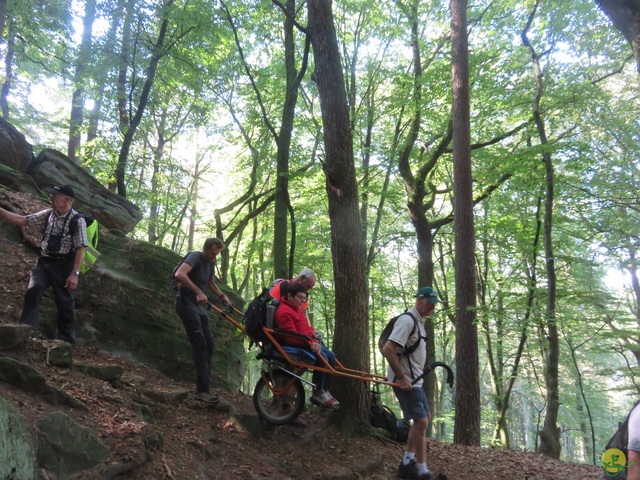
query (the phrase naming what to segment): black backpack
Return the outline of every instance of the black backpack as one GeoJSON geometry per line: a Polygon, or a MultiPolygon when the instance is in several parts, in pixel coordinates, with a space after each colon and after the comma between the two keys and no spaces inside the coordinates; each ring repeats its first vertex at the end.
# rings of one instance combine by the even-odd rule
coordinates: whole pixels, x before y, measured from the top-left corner
{"type": "Polygon", "coordinates": [[[243,322],[247,333],[253,342],[263,341],[265,337],[262,327],[266,325],[268,305],[272,298],[270,294],[270,288],[264,287],[261,293],[250,302],[244,314],[243,322]]]}
{"type": "Polygon", "coordinates": [[[408,433],[410,429],[410,425],[408,421],[403,419],[398,419],[393,411],[382,403],[379,392],[375,390],[371,390],[370,424],[374,427],[386,430],[392,440],[402,443],[406,442],[408,438],[408,433]]]}
{"type": "MultiPolygon", "coordinates": [[[[398,318],[403,315],[408,314],[414,321],[414,325],[410,333],[409,338],[415,333],[418,328],[418,321],[410,311],[406,311],[402,314],[394,317],[390,319],[385,327],[381,333],[378,340],[378,346],[381,351],[392,332],[398,318]]],[[[418,340],[413,344],[409,346],[405,345],[403,351],[401,355],[407,356],[414,352],[417,348],[421,340],[426,340],[426,338],[419,336],[418,340]]]]}
{"type": "MultiPolygon", "coordinates": [[[[605,447],[605,453],[610,449],[617,449],[623,452],[627,461],[623,469],[615,469],[607,470],[604,461],[604,455],[602,461],[602,465],[605,470],[603,478],[607,479],[622,480],[627,480],[628,456],[628,428],[629,418],[633,409],[640,404],[640,400],[636,402],[623,422],[619,423],[619,428],[611,438],[605,447]]],[[[611,458],[612,462],[616,462],[618,458],[611,458]]]]}
{"type": "MultiPolygon", "coordinates": [[[[172,290],[176,292],[179,290],[181,285],[179,281],[176,279],[175,275],[179,267],[183,264],[187,257],[189,255],[194,252],[188,252],[174,268],[170,275],[170,285],[172,290]]],[[[198,262],[202,261],[202,254],[199,258],[198,262]]]]}

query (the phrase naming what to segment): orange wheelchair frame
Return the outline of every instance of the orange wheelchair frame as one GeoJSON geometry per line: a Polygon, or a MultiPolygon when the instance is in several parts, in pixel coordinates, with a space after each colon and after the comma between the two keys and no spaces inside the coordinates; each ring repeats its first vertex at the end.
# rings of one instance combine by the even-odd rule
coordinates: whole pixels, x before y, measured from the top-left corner
{"type": "MultiPolygon", "coordinates": [[[[319,356],[321,365],[317,364],[315,359],[302,352],[298,354],[287,350],[281,342],[287,337],[301,339],[311,344],[311,339],[299,333],[275,329],[271,326],[263,326],[263,332],[266,339],[262,341],[254,339],[248,334],[245,326],[230,315],[234,311],[244,317],[242,312],[233,307],[227,313],[209,302],[209,307],[217,312],[247,336],[260,350],[256,357],[263,361],[263,370],[254,390],[253,397],[254,406],[261,419],[273,425],[283,425],[291,423],[302,413],[305,403],[304,383],[313,386],[314,384],[302,377],[307,370],[319,371],[334,375],[382,385],[400,386],[390,381],[384,376],[347,368],[336,359],[335,368],[331,366],[323,356],[319,356]]],[[[414,384],[438,367],[447,369],[447,382],[452,388],[454,380],[453,372],[447,364],[440,362],[434,362],[426,368],[420,376],[413,380],[414,384]]],[[[293,347],[294,350],[305,350],[301,347],[293,347]]]]}

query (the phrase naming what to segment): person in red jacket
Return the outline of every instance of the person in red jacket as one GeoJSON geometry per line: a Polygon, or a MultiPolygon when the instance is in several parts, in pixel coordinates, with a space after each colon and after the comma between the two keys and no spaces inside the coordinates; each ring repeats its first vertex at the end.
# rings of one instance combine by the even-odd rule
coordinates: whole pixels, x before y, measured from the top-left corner
{"type": "MultiPolygon", "coordinates": [[[[335,366],[335,354],[320,343],[314,329],[310,324],[302,308],[307,300],[306,288],[300,283],[293,283],[288,288],[285,296],[281,297],[279,305],[275,313],[275,325],[278,329],[290,331],[305,335],[311,339],[311,352],[317,357],[316,365],[323,366],[326,364],[320,359],[321,354],[331,366],[335,366]]],[[[315,385],[314,391],[311,398],[311,402],[323,407],[337,410],[340,406],[339,402],[331,395],[330,390],[332,382],[332,375],[320,371],[314,370],[312,381],[315,385]]],[[[289,336],[287,344],[308,348],[308,341],[289,336]]]]}

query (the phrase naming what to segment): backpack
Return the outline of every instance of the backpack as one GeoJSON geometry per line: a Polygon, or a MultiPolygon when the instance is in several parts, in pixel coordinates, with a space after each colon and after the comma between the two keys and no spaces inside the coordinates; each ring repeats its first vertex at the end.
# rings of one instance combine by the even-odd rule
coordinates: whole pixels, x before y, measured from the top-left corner
{"type": "MultiPolygon", "coordinates": [[[[99,224],[92,215],[83,213],[76,213],[69,222],[69,235],[72,236],[77,232],[78,226],[78,219],[82,217],[85,221],[88,244],[84,252],[82,263],[80,269],[80,273],[83,274],[91,268],[100,255],[97,249],[99,237],[99,224]]],[[[46,234],[47,223],[43,232],[43,239],[46,234]]],[[[50,211],[49,219],[53,213],[53,210],[50,211]]]]}
{"type": "MultiPolygon", "coordinates": [[[[378,343],[379,350],[382,351],[383,348],[393,330],[398,318],[403,315],[408,314],[414,321],[414,325],[409,335],[410,338],[415,332],[418,327],[418,321],[413,314],[406,310],[403,314],[394,317],[390,319],[379,336],[378,343]]],[[[407,356],[414,352],[419,345],[420,341],[424,339],[423,337],[419,336],[418,340],[410,346],[405,345],[403,351],[401,355],[407,356]]]]}
{"type": "Polygon", "coordinates": [[[407,441],[410,425],[408,421],[404,419],[398,419],[393,411],[382,403],[379,392],[375,390],[371,390],[370,424],[376,428],[381,428],[385,430],[389,433],[392,440],[403,443],[407,441]]]}
{"type": "Polygon", "coordinates": [[[604,479],[627,480],[628,456],[628,428],[629,418],[633,409],[640,404],[640,400],[636,402],[623,422],[619,423],[619,428],[611,438],[605,447],[605,451],[602,457],[601,462],[604,469],[604,479]],[[624,465],[618,463],[619,459],[617,455],[613,452],[607,452],[612,449],[620,450],[624,454],[625,460],[624,465]],[[609,468],[606,467],[608,463],[609,468]]]}
{"type": "Polygon", "coordinates": [[[180,286],[180,282],[176,279],[175,275],[178,269],[182,264],[186,258],[191,252],[189,252],[178,262],[172,271],[170,275],[170,287],[173,291],[177,292],[179,290],[180,286]]]}
{"type": "MultiPolygon", "coordinates": [[[[172,271],[170,275],[170,286],[173,291],[178,292],[182,284],[176,279],[175,275],[180,266],[181,266],[189,255],[195,252],[188,252],[176,265],[172,271]]],[[[202,260],[202,255],[198,258],[198,263],[202,260]]]]}
{"type": "Polygon", "coordinates": [[[70,222],[69,227],[70,234],[73,236],[76,232],[79,218],[84,218],[86,226],[86,231],[88,243],[87,247],[85,249],[82,264],[80,268],[80,273],[82,274],[88,271],[96,261],[100,254],[97,250],[99,235],[99,225],[96,219],[89,214],[77,213],[70,222]]]}
{"type": "Polygon", "coordinates": [[[250,302],[244,314],[243,321],[247,334],[254,342],[263,341],[265,338],[262,327],[266,325],[268,307],[272,298],[270,294],[270,288],[263,287],[262,292],[250,302]]]}

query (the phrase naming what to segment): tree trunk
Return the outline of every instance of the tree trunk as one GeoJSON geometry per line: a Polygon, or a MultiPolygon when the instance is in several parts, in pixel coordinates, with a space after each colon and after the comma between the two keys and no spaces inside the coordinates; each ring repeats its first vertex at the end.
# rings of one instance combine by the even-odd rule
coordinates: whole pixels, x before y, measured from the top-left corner
{"type": "Polygon", "coordinates": [[[133,140],[134,135],[141,121],[146,108],[150,92],[154,82],[155,76],[160,59],[167,53],[164,49],[165,38],[167,33],[170,14],[174,0],[168,0],[162,8],[162,21],[158,37],[154,46],[149,66],[147,69],[147,77],[141,92],[135,115],[130,122],[125,132],[123,141],[119,155],[115,173],[118,194],[126,198],[126,167],[128,156],[133,140]]]}
{"type": "MultiPolygon", "coordinates": [[[[316,68],[315,77],[319,94],[323,123],[326,158],[324,166],[331,230],[331,243],[335,283],[335,299],[336,313],[334,349],[342,363],[358,370],[369,371],[368,330],[368,314],[366,294],[365,265],[365,249],[362,240],[352,140],[344,81],[330,0],[309,0],[308,6],[309,30],[313,47],[316,68]]],[[[335,392],[343,406],[334,418],[343,429],[350,431],[360,422],[368,423],[369,411],[369,400],[366,382],[337,378],[335,392]]]]}
{"type": "Polygon", "coordinates": [[[13,23],[10,19],[9,24],[9,36],[7,40],[7,47],[5,57],[5,77],[0,94],[0,107],[3,119],[8,121],[10,120],[8,99],[14,76],[13,73],[13,61],[15,53],[15,36],[13,32],[13,23]]]}
{"type": "MultiPolygon", "coordinates": [[[[276,139],[277,147],[277,167],[276,190],[274,209],[274,235],[273,240],[274,274],[276,278],[291,278],[294,274],[290,269],[288,259],[294,255],[293,248],[289,251],[287,239],[288,233],[288,217],[287,212],[291,209],[288,186],[289,180],[289,169],[290,149],[299,87],[302,77],[306,71],[306,50],[300,74],[296,71],[295,50],[294,22],[296,11],[295,0],[286,0],[285,5],[286,13],[284,21],[284,46],[286,81],[285,94],[280,131],[276,139]]],[[[291,246],[296,245],[292,230],[291,246]]]]}
{"type": "Polygon", "coordinates": [[[152,154],[153,156],[153,171],[151,179],[150,204],[149,208],[148,241],[154,245],[158,240],[159,222],[158,216],[159,206],[159,192],[158,188],[160,172],[160,166],[163,159],[164,150],[166,143],[164,128],[166,111],[158,128],[158,144],[154,146],[152,154]]]}
{"type": "Polygon", "coordinates": [[[456,292],[456,358],[457,380],[454,443],[473,446],[480,446],[480,403],[478,341],[475,307],[476,306],[475,259],[471,159],[469,80],[466,0],[451,0],[451,26],[453,85],[453,142],[454,188],[455,274],[456,292]]]}
{"type": "MultiPolygon", "coordinates": [[[[536,229],[532,246],[532,250],[531,263],[525,269],[525,273],[528,277],[528,288],[527,305],[521,329],[519,344],[514,358],[513,359],[513,364],[507,385],[504,391],[504,395],[498,415],[493,436],[493,442],[495,443],[500,435],[501,430],[506,429],[506,417],[510,404],[511,393],[518,374],[519,364],[522,358],[523,353],[527,338],[527,333],[529,321],[534,304],[536,294],[537,274],[537,255],[539,244],[541,225],[540,217],[541,203],[539,198],[536,214],[536,229]]],[[[509,445],[502,445],[508,448],[509,445]]]]}
{"type": "Polygon", "coordinates": [[[96,4],[95,0],[86,0],[85,5],[85,13],[83,23],[83,31],[81,43],[76,60],[74,79],[74,90],[72,96],[72,101],[70,117],[68,149],[67,155],[73,163],[79,164],[78,151],[81,145],[81,137],[84,112],[85,72],[90,58],[92,46],[92,29],[96,14],[96,4]]]}
{"type": "Polygon", "coordinates": [[[0,40],[1,42],[4,38],[4,34],[6,22],[6,14],[7,0],[0,0],[0,40]]]}
{"type": "MultiPolygon", "coordinates": [[[[543,240],[545,256],[547,279],[546,319],[548,346],[545,370],[545,380],[547,391],[547,406],[543,429],[539,433],[541,441],[537,451],[553,458],[559,458],[561,449],[560,440],[560,433],[557,423],[559,408],[558,364],[559,360],[559,344],[555,313],[556,291],[556,278],[552,236],[552,221],[554,194],[554,170],[551,155],[547,150],[542,154],[545,167],[545,189],[546,193],[543,226],[543,240]]],[[[543,76],[538,56],[528,39],[527,34],[539,5],[539,0],[537,0],[531,12],[526,26],[521,35],[523,43],[529,51],[534,69],[536,82],[536,94],[532,105],[533,115],[541,145],[548,144],[545,127],[540,108],[540,103],[543,93],[543,76]]]]}
{"type": "Polygon", "coordinates": [[[624,36],[631,46],[636,64],[637,71],[640,75],[640,2],[637,0],[595,0],[600,8],[609,18],[617,29],[621,31],[624,36]]]}

